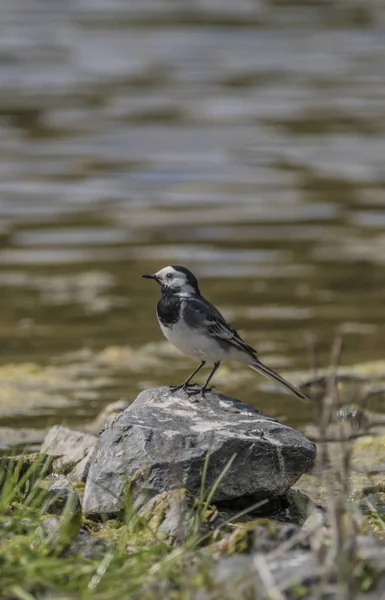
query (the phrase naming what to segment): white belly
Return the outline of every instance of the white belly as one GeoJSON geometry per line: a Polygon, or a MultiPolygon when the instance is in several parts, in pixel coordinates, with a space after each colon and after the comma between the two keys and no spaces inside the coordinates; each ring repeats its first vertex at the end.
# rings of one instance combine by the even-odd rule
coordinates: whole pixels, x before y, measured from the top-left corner
{"type": "Polygon", "coordinates": [[[166,327],[159,321],[160,328],[167,339],[184,354],[196,357],[202,360],[210,362],[220,362],[226,360],[231,360],[235,358],[228,351],[220,346],[215,340],[201,334],[188,327],[180,321],[170,327],[166,327]]]}

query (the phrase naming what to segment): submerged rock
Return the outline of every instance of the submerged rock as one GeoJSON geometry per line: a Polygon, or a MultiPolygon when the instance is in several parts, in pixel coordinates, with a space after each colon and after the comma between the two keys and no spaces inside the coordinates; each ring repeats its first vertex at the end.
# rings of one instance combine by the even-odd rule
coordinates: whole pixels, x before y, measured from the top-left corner
{"type": "Polygon", "coordinates": [[[93,456],[87,480],[83,502],[83,510],[87,513],[114,513],[124,508],[126,485],[138,470],[142,475],[141,492],[145,491],[151,496],[181,486],[194,495],[199,496],[201,492],[203,474],[206,469],[204,485],[206,491],[216,485],[212,501],[231,499],[252,494],[256,497],[269,497],[284,494],[313,463],[316,455],[316,446],[301,433],[278,422],[236,399],[214,392],[208,393],[204,399],[199,396],[195,403],[183,392],[171,394],[168,386],[144,391],[137,398],[133,404],[112,421],[100,435],[98,446],[93,456]]]}

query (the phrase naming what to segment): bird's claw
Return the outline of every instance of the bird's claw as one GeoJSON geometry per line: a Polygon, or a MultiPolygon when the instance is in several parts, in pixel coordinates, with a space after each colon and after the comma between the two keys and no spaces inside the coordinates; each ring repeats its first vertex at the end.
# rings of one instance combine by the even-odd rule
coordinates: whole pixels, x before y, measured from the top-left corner
{"type": "Polygon", "coordinates": [[[198,384],[187,384],[187,385],[183,383],[184,384],[174,385],[170,385],[169,388],[172,394],[173,393],[182,389],[188,393],[189,388],[190,388],[197,385],[198,384]]]}
{"type": "Polygon", "coordinates": [[[170,385],[169,388],[171,393],[173,393],[177,391],[183,387],[183,384],[179,385],[170,385]]]}
{"type": "Polygon", "coordinates": [[[183,389],[184,392],[189,396],[196,395],[200,394],[204,399],[206,392],[211,392],[214,386],[207,387],[203,386],[199,386],[196,384],[181,384],[179,385],[173,385],[169,386],[170,392],[174,393],[179,390],[183,389]]]}
{"type": "Polygon", "coordinates": [[[202,389],[201,387],[198,387],[194,388],[185,388],[186,393],[189,395],[195,395],[201,393],[202,389]]]}
{"type": "Polygon", "coordinates": [[[196,395],[200,394],[203,398],[205,398],[205,394],[213,389],[213,386],[207,388],[203,386],[193,389],[187,389],[185,390],[188,395],[196,395]]]}

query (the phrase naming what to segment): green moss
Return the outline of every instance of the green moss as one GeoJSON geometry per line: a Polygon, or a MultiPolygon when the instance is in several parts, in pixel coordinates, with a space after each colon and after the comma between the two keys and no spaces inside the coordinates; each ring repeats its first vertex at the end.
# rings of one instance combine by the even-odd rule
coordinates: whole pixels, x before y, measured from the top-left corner
{"type": "Polygon", "coordinates": [[[83,499],[85,487],[85,483],[83,482],[75,482],[71,481],[71,483],[74,489],[78,495],[81,501],[83,499]]]}
{"type": "Polygon", "coordinates": [[[127,527],[120,521],[115,520],[111,521],[110,520],[104,523],[91,523],[85,519],[84,524],[89,532],[99,538],[104,540],[110,544],[115,544],[122,540],[123,536],[127,539],[132,538],[127,527]]]}
{"type": "MultiPolygon", "coordinates": [[[[158,495],[154,498],[148,502],[142,514],[143,519],[145,519],[148,525],[153,531],[157,531],[164,520],[168,511],[170,507],[170,502],[172,497],[176,497],[175,492],[165,492],[158,495]]],[[[176,491],[179,493],[179,490],[176,491]]],[[[184,490],[183,493],[184,496],[184,490]]]]}
{"type": "Polygon", "coordinates": [[[309,598],[309,595],[310,591],[308,587],[304,585],[295,585],[292,591],[292,599],[295,600],[300,600],[309,598]]]}
{"type": "Polygon", "coordinates": [[[254,529],[243,526],[243,527],[238,528],[232,533],[228,539],[228,548],[226,554],[229,555],[243,553],[247,552],[251,550],[254,536],[254,529]]]}
{"type": "Polygon", "coordinates": [[[378,487],[377,489],[375,488],[370,488],[364,491],[362,498],[359,504],[361,511],[365,516],[367,523],[374,532],[379,536],[385,539],[385,492],[383,487],[378,487]]]}
{"type": "Polygon", "coordinates": [[[131,478],[127,481],[125,491],[126,503],[131,503],[136,494],[141,493],[144,485],[147,480],[149,476],[149,469],[144,467],[135,471],[131,478]]]}
{"type": "Polygon", "coordinates": [[[221,541],[217,543],[217,549],[218,555],[225,556],[231,556],[237,554],[247,553],[253,550],[256,535],[258,528],[264,528],[269,535],[276,536],[277,532],[277,523],[269,519],[262,518],[260,519],[255,519],[246,523],[238,524],[230,526],[231,532],[227,535],[221,541]]]}
{"type": "Polygon", "coordinates": [[[359,561],[355,566],[354,571],[356,581],[359,588],[361,592],[366,593],[374,590],[378,582],[383,575],[377,570],[372,568],[370,565],[363,561],[359,561]]]}

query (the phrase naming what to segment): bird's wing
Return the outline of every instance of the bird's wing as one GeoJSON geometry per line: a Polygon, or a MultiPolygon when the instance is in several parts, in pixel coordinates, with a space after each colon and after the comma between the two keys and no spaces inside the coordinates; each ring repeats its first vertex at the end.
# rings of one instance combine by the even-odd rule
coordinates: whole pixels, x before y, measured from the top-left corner
{"type": "Polygon", "coordinates": [[[186,300],[186,308],[184,312],[184,319],[191,325],[202,328],[208,336],[215,338],[219,341],[226,342],[244,352],[255,358],[256,356],[256,350],[244,342],[236,330],[230,326],[220,312],[210,303],[202,297],[191,297],[186,300]]]}

